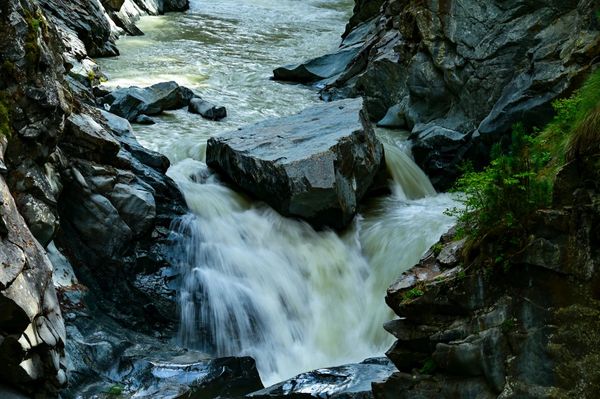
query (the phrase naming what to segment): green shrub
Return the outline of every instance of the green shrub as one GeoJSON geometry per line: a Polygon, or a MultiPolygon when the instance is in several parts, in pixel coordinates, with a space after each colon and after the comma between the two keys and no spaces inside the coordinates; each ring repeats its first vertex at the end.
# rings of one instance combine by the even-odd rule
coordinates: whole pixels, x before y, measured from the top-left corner
{"type": "Polygon", "coordinates": [[[424,295],[424,291],[419,287],[416,287],[402,294],[403,300],[403,302],[408,302],[416,298],[420,297],[424,295]]]}
{"type": "Polygon", "coordinates": [[[531,232],[531,223],[537,210],[550,205],[552,196],[552,184],[558,170],[565,162],[583,155],[600,153],[600,68],[590,76],[584,85],[569,98],[557,100],[553,104],[556,114],[553,120],[542,130],[535,130],[528,134],[520,124],[514,127],[509,147],[504,152],[498,144],[492,149],[492,163],[482,171],[475,171],[467,166],[464,174],[457,182],[454,190],[462,193],[463,207],[447,211],[458,218],[458,234],[467,238],[464,255],[467,262],[480,255],[484,266],[502,266],[507,272],[515,255],[519,253],[527,243],[531,232]]]}
{"type": "MultiPolygon", "coordinates": [[[[459,234],[466,237],[471,245],[479,241],[486,241],[487,238],[496,240],[504,249],[517,249],[528,232],[531,217],[537,209],[549,205],[551,198],[551,183],[546,179],[538,177],[538,173],[548,162],[547,154],[532,151],[537,145],[535,138],[527,134],[520,124],[513,128],[512,139],[508,151],[502,152],[499,145],[495,146],[492,152],[492,163],[482,171],[467,170],[457,183],[455,189],[462,193],[463,207],[454,209],[448,212],[458,217],[459,234]]],[[[504,263],[510,258],[506,256],[489,256],[492,263],[504,263]]]]}

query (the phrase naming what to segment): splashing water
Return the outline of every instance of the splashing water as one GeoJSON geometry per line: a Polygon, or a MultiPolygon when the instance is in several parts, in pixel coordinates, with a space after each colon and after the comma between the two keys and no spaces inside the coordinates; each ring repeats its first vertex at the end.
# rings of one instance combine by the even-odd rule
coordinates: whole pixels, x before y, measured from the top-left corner
{"type": "Polygon", "coordinates": [[[208,122],[182,110],[168,113],[151,126],[136,127],[136,134],[143,145],[166,154],[174,164],[168,172],[180,187],[192,212],[179,220],[176,227],[182,234],[175,250],[182,278],[179,293],[181,325],[179,339],[184,346],[203,349],[217,355],[248,355],[255,358],[264,383],[270,384],[310,369],[356,361],[382,354],[394,339],[382,329],[382,324],[394,316],[384,303],[385,290],[402,271],[410,268],[453,222],[442,212],[454,204],[449,196],[436,194],[425,174],[411,161],[404,136],[395,132],[378,131],[393,180],[391,197],[370,200],[344,235],[328,231],[317,232],[303,222],[282,217],[266,205],[252,201],[224,185],[203,163],[207,137],[257,120],[294,113],[318,101],[316,93],[302,86],[282,85],[268,80],[273,67],[325,53],[335,47],[354,3],[350,0],[216,0],[209,2],[193,1],[191,13],[144,18],[140,25],[146,36],[120,40],[121,57],[100,61],[114,85],[144,85],[172,79],[191,87],[208,99],[228,107],[229,117],[221,123],[208,122]]]}
{"type": "Polygon", "coordinates": [[[428,179],[401,148],[389,143],[385,145],[388,164],[394,174],[394,196],[372,201],[365,214],[357,218],[352,228],[341,236],[331,231],[317,232],[303,222],[282,217],[265,205],[250,203],[238,194],[219,183],[201,161],[181,162],[171,170],[171,175],[183,185],[186,198],[195,215],[188,215],[180,221],[178,228],[187,239],[179,242],[177,253],[183,256],[181,264],[182,284],[180,291],[181,321],[180,339],[185,345],[214,350],[215,355],[248,355],[255,358],[264,381],[271,383],[309,369],[355,361],[383,353],[393,339],[382,329],[382,324],[393,317],[383,300],[386,288],[400,273],[414,264],[428,247],[449,227],[451,220],[442,214],[451,202],[447,196],[435,194],[428,179]]]}

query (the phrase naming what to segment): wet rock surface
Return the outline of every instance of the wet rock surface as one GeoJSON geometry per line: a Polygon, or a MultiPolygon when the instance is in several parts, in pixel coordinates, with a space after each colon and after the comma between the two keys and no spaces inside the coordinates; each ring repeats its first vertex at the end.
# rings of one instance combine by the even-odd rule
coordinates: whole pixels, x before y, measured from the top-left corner
{"type": "Polygon", "coordinates": [[[52,266],[43,249],[30,232],[24,220],[19,213],[5,181],[0,176],[0,223],[3,227],[0,236],[0,380],[29,395],[42,395],[48,392],[55,395],[67,382],[65,355],[66,335],[60,308],[52,281],[52,266]]]}
{"type": "Polygon", "coordinates": [[[220,120],[226,117],[227,113],[226,108],[222,106],[218,106],[200,98],[193,98],[189,103],[188,110],[189,112],[198,114],[205,118],[211,120],[220,120]]]}
{"type": "Polygon", "coordinates": [[[190,89],[180,86],[175,82],[163,82],[144,88],[134,87],[116,89],[99,100],[106,107],[108,111],[124,118],[132,122],[137,122],[139,117],[143,115],[151,116],[159,114],[166,110],[172,110],[187,106],[195,95],[190,89]]]}
{"type": "Polygon", "coordinates": [[[108,398],[117,396],[143,398],[197,398],[238,397],[263,387],[253,359],[245,357],[210,358],[204,353],[180,348],[173,344],[169,335],[148,335],[124,328],[121,324],[103,314],[102,309],[95,307],[96,298],[80,285],[63,287],[60,292],[63,298],[63,304],[68,305],[67,322],[69,369],[72,382],[69,388],[62,392],[63,398],[95,397],[108,398]]]}
{"type": "Polygon", "coordinates": [[[595,14],[599,6],[596,0],[584,0],[556,3],[545,3],[520,1],[481,3],[474,1],[417,2],[406,0],[357,0],[353,16],[347,27],[342,44],[337,52],[295,66],[276,69],[274,75],[279,79],[316,84],[325,100],[362,96],[370,116],[373,120],[412,131],[411,139],[415,144],[415,159],[438,189],[447,189],[459,173],[458,165],[466,158],[485,163],[490,146],[508,134],[515,123],[522,122],[527,126],[543,126],[552,115],[551,102],[570,93],[588,73],[600,53],[600,30],[595,14]],[[436,139],[430,137],[433,128],[436,139]]]}
{"type": "Polygon", "coordinates": [[[293,116],[269,120],[208,139],[206,164],[219,170],[241,188],[269,204],[284,215],[299,217],[318,227],[329,226],[335,228],[343,228],[350,222],[357,211],[360,200],[366,193],[383,163],[383,149],[364,113],[362,100],[358,99],[340,101],[316,106],[293,116]]]}
{"type": "Polygon", "coordinates": [[[53,24],[57,26],[64,41],[71,43],[79,42],[83,45],[83,49],[79,49],[79,60],[85,57],[86,53],[91,57],[115,56],[119,54],[116,44],[119,35],[126,33],[132,35],[143,34],[135,25],[136,20],[142,15],[157,15],[173,11],[186,11],[189,7],[189,0],[85,0],[76,0],[67,2],[58,0],[39,0],[40,4],[53,24]]]}
{"type": "Polygon", "coordinates": [[[260,399],[292,398],[297,399],[325,398],[338,399],[372,399],[371,384],[389,377],[395,369],[387,358],[372,358],[356,364],[350,364],[336,367],[324,368],[304,373],[285,381],[246,396],[247,398],[260,399]]]}
{"type": "MultiPolygon", "coordinates": [[[[175,305],[173,298],[173,282],[176,277],[169,261],[171,221],[187,211],[183,197],[171,179],[165,176],[169,163],[166,157],[143,148],[135,139],[128,121],[94,107],[95,97],[82,72],[68,73],[63,62],[73,71],[73,60],[86,60],[87,50],[76,36],[64,35],[65,26],[57,18],[61,8],[44,9],[29,1],[10,0],[0,5],[0,29],[7,39],[0,42],[0,104],[7,115],[0,132],[0,158],[3,175],[0,179],[0,262],[6,265],[0,278],[0,320],[1,383],[27,396],[54,397],[72,375],[70,390],[83,390],[106,381],[107,375],[100,364],[113,365],[125,346],[116,343],[129,339],[130,344],[137,341],[128,334],[160,331],[171,337],[174,331],[175,305]],[[58,271],[59,301],[52,280],[52,267],[41,245],[47,246],[58,271]],[[117,348],[108,350],[106,343],[92,341],[104,333],[117,348]],[[58,301],[68,315],[66,332],[58,301]],[[89,352],[80,350],[91,341],[89,352]],[[69,362],[65,361],[65,344],[69,355],[69,362]],[[84,306],[81,298],[91,298],[84,306]]],[[[179,97],[167,96],[158,104],[167,107],[179,97]]],[[[148,351],[149,358],[168,361],[170,357],[160,358],[148,351]]],[[[51,7],[53,2],[45,2],[43,7],[51,7]]]]}

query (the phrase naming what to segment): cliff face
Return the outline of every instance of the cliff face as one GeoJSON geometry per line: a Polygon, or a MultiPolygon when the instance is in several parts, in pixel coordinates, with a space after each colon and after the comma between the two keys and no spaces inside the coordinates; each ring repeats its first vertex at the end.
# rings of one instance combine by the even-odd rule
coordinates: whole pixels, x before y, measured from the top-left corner
{"type": "Polygon", "coordinates": [[[43,243],[57,226],[57,219],[50,209],[56,201],[58,190],[54,183],[57,176],[54,172],[53,150],[68,107],[64,92],[57,81],[62,70],[56,67],[55,50],[49,44],[54,33],[46,28],[45,22],[34,5],[27,2],[7,1],[0,4],[0,32],[3,38],[0,44],[0,63],[2,70],[0,77],[0,195],[0,303],[1,311],[0,324],[0,393],[10,386],[30,395],[54,393],[67,382],[65,355],[65,328],[52,281],[52,267],[43,248],[33,236],[39,237],[43,243]],[[45,186],[36,185],[43,181],[45,186]]]}
{"type": "Polygon", "coordinates": [[[559,1],[526,1],[430,0],[424,1],[402,0],[372,1],[357,0],[355,10],[338,53],[302,64],[275,70],[275,77],[285,80],[312,81],[323,87],[321,96],[326,99],[364,96],[371,117],[382,125],[410,130],[415,159],[439,189],[447,189],[458,173],[458,165],[467,158],[485,162],[491,143],[497,142],[510,131],[513,124],[523,122],[529,126],[543,126],[551,115],[551,102],[570,93],[584,78],[600,53],[600,24],[596,15],[600,5],[597,0],[559,1]],[[379,4],[379,12],[373,12],[379,4]]]}
{"type": "MultiPolygon", "coordinates": [[[[375,398],[423,398],[427,397],[494,398],[596,398],[600,393],[600,379],[595,365],[599,355],[597,344],[598,334],[600,259],[598,252],[600,237],[598,233],[600,218],[598,179],[598,124],[590,124],[591,140],[568,158],[569,162],[559,171],[554,188],[554,202],[551,208],[538,211],[531,223],[533,227],[526,246],[503,267],[484,267],[485,259],[476,258],[471,264],[462,264],[463,241],[452,241],[450,234],[412,270],[406,273],[388,289],[386,301],[400,318],[386,324],[386,329],[398,339],[387,354],[400,370],[384,383],[374,385],[375,398]]],[[[486,247],[493,247],[495,243],[488,239],[486,247]]],[[[588,118],[597,118],[597,113],[588,118]]]]}
{"type": "MultiPolygon", "coordinates": [[[[186,204],[174,183],[164,174],[170,164],[164,156],[147,150],[138,144],[127,121],[95,108],[91,88],[74,74],[68,46],[73,43],[63,24],[56,19],[57,11],[51,16],[34,1],[8,0],[0,4],[0,69],[0,193],[3,201],[0,205],[0,303],[2,316],[0,322],[0,385],[15,388],[27,394],[54,395],[67,381],[67,370],[76,384],[84,368],[88,380],[96,378],[101,369],[87,339],[100,331],[133,328],[140,332],[157,329],[169,334],[175,323],[175,305],[168,284],[168,250],[171,221],[186,211],[186,204]],[[68,323],[69,360],[65,360],[65,328],[52,279],[52,267],[43,248],[53,241],[65,257],[57,255],[75,268],[80,283],[62,287],[59,292],[63,309],[67,312],[68,323]],[[102,323],[97,315],[108,319],[102,323]]],[[[91,25],[76,37],[82,41],[102,34],[91,25]]],[[[77,46],[79,60],[87,58],[86,46],[77,46]]],[[[61,1],[58,9],[71,5],[61,1]]],[[[76,20],[85,25],[86,17],[76,20]]]]}

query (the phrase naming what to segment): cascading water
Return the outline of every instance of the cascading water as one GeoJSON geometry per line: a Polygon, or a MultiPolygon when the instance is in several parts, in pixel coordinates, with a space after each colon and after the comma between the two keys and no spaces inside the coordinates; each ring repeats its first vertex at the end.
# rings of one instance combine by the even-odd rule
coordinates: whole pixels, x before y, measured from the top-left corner
{"type": "Polygon", "coordinates": [[[305,223],[282,217],[265,205],[253,202],[222,184],[203,162],[205,143],[210,135],[261,119],[293,113],[319,100],[314,92],[302,86],[283,85],[267,80],[272,68],[293,60],[323,54],[334,46],[352,7],[352,0],[214,0],[210,2],[194,2],[190,13],[143,19],[141,26],[147,35],[142,38],[126,38],[119,43],[123,56],[101,63],[114,85],[146,84],[172,79],[196,89],[209,100],[228,106],[230,116],[222,123],[207,122],[184,111],[177,111],[158,119],[155,126],[135,128],[138,138],[146,146],[164,153],[174,162],[168,174],[178,183],[193,213],[181,219],[177,227],[181,233],[175,252],[182,278],[179,293],[181,318],[180,341],[183,345],[204,349],[218,355],[249,355],[255,358],[264,383],[272,383],[306,370],[360,360],[383,353],[393,339],[382,329],[382,324],[393,317],[383,301],[386,288],[398,275],[416,262],[426,249],[436,241],[453,221],[442,212],[454,204],[448,195],[436,195],[428,179],[411,160],[403,137],[396,132],[378,132],[385,147],[388,166],[394,179],[391,196],[370,200],[352,226],[342,235],[327,231],[316,232],[305,223]]]}
{"type": "Polygon", "coordinates": [[[447,196],[437,196],[429,181],[401,148],[386,143],[386,156],[396,178],[393,183],[394,195],[373,201],[364,215],[357,218],[354,226],[342,236],[330,231],[316,232],[307,224],[282,217],[265,205],[249,203],[238,194],[224,187],[202,162],[187,160],[173,167],[171,174],[182,186],[194,215],[188,215],[180,221],[179,230],[186,239],[180,241],[176,252],[181,256],[182,285],[180,289],[181,323],[180,338],[185,345],[215,350],[216,355],[248,355],[254,357],[265,381],[273,382],[309,369],[359,360],[383,353],[393,339],[380,326],[393,316],[382,301],[386,288],[401,272],[414,264],[428,247],[448,228],[451,220],[441,215],[451,202],[447,196]]]}

